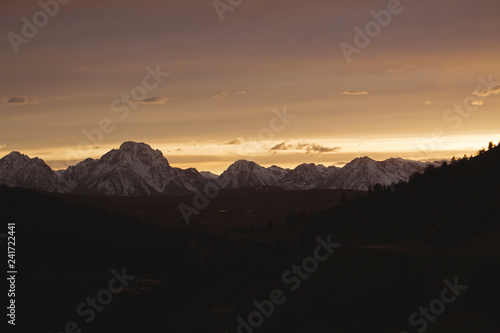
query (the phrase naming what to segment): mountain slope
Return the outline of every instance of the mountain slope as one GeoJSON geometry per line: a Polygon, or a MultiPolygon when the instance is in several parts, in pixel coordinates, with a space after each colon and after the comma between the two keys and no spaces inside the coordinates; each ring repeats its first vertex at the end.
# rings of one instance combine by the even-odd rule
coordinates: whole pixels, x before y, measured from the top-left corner
{"type": "Polygon", "coordinates": [[[345,189],[368,190],[370,186],[377,184],[390,185],[390,184],[408,180],[411,175],[416,172],[422,172],[426,168],[427,164],[420,162],[404,160],[400,158],[393,158],[383,161],[378,162],[366,157],[355,159],[336,172],[330,174],[328,178],[325,182],[324,187],[330,189],[345,189]]]}
{"type": "Polygon", "coordinates": [[[253,162],[243,160],[239,160],[233,164],[221,174],[218,180],[222,187],[223,188],[239,188],[259,186],[265,185],[270,186],[281,186],[280,182],[279,173],[277,174],[274,169],[269,170],[253,162]]]}
{"type": "Polygon", "coordinates": [[[500,226],[499,221],[500,209],[500,146],[471,159],[465,159],[446,164],[441,167],[430,166],[421,174],[416,174],[411,177],[409,183],[396,184],[393,190],[375,194],[328,210],[311,217],[309,229],[324,232],[335,232],[338,237],[348,243],[377,245],[388,244],[413,251],[460,252],[466,251],[475,254],[500,254],[500,226]]]}
{"type": "Polygon", "coordinates": [[[70,186],[70,191],[77,193],[115,195],[120,195],[124,196],[137,195],[180,194],[188,193],[191,189],[182,180],[183,176],[187,177],[181,170],[172,168],[160,150],[153,150],[149,145],[142,143],[124,142],[118,150],[114,149],[104,155],[98,160],[86,160],[68,169],[62,176],[70,186]]]}
{"type": "Polygon", "coordinates": [[[36,157],[32,159],[18,152],[12,152],[1,159],[0,160],[0,183],[10,186],[23,187],[46,191],[57,192],[62,191],[65,189],[58,175],[42,160],[36,157]]]}
{"type": "Polygon", "coordinates": [[[203,189],[208,182],[217,181],[222,188],[244,188],[260,186],[275,186],[287,190],[332,189],[343,189],[366,190],[378,183],[387,185],[407,180],[415,172],[421,172],[427,167],[425,163],[394,158],[379,162],[366,157],[355,159],[342,168],[312,164],[302,164],[292,170],[273,165],[267,169],[251,161],[241,160],[234,163],[219,176],[206,172],[198,172],[194,167],[186,170],[171,167],[161,151],[153,149],[145,143],[125,142],[117,149],[113,149],[98,159],[87,159],[63,171],[53,172],[40,158],[31,159],[14,151],[0,160],[0,182],[12,186],[17,186],[62,193],[91,194],[123,196],[180,195],[203,189]]]}
{"type": "Polygon", "coordinates": [[[328,168],[322,165],[310,164],[301,164],[294,169],[290,171],[282,178],[281,182],[290,188],[300,190],[305,190],[319,188],[324,188],[325,180],[330,177],[337,173],[339,169],[333,166],[329,167],[328,168]]]}

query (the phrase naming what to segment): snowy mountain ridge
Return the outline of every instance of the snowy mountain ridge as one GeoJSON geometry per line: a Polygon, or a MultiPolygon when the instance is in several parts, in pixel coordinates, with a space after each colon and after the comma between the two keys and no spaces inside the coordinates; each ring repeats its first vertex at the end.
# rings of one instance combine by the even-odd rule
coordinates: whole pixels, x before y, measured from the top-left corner
{"type": "Polygon", "coordinates": [[[155,150],[145,143],[125,142],[117,149],[113,149],[98,159],[89,158],[64,170],[53,171],[44,161],[38,158],[31,158],[18,152],[13,152],[0,159],[0,184],[23,187],[52,192],[65,193],[122,196],[180,195],[203,189],[210,182],[217,182],[221,188],[244,188],[262,186],[274,186],[289,190],[330,189],[346,189],[365,190],[378,183],[387,185],[408,179],[415,172],[422,172],[429,163],[393,158],[383,161],[375,161],[367,157],[356,158],[342,168],[312,164],[302,164],[293,169],[285,169],[275,165],[265,168],[254,162],[239,159],[231,165],[219,176],[209,172],[199,172],[193,168],[185,170],[171,166],[160,150],[155,150]]]}

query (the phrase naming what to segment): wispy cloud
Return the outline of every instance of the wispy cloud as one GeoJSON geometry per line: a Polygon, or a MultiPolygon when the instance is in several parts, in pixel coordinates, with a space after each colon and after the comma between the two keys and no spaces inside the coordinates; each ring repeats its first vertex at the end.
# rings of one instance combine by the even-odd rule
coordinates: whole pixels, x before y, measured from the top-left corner
{"type": "Polygon", "coordinates": [[[273,151],[276,151],[289,150],[293,149],[293,145],[289,144],[288,143],[288,139],[287,141],[283,141],[283,142],[278,144],[274,146],[269,150],[273,151]]]}
{"type": "Polygon", "coordinates": [[[431,105],[433,103],[429,100],[428,100],[423,104],[427,105],[431,105]]]}
{"type": "Polygon", "coordinates": [[[9,97],[5,102],[8,104],[21,105],[31,104],[35,104],[39,102],[39,101],[36,97],[20,96],[9,97]]]}
{"type": "Polygon", "coordinates": [[[180,148],[178,148],[174,150],[168,150],[167,153],[179,153],[184,151],[184,149],[180,148]]]}
{"type": "Polygon", "coordinates": [[[369,92],[361,90],[348,90],[341,93],[344,95],[368,95],[369,93],[369,92]]]}
{"type": "Polygon", "coordinates": [[[472,101],[470,104],[473,106],[480,106],[484,105],[484,101],[480,100],[474,100],[476,101],[472,101]]]}
{"type": "Polygon", "coordinates": [[[0,149],[2,149],[6,147],[6,144],[2,144],[4,145],[0,145],[0,149]]]}
{"type": "Polygon", "coordinates": [[[405,65],[403,66],[394,68],[390,68],[385,71],[391,73],[406,71],[409,70],[416,68],[415,67],[414,65],[405,65]]]}
{"type": "Polygon", "coordinates": [[[493,94],[500,94],[500,85],[493,85],[489,87],[478,91],[477,90],[473,92],[473,95],[481,97],[488,97],[493,94]]]}
{"type": "Polygon", "coordinates": [[[219,93],[213,96],[212,98],[216,100],[223,101],[228,99],[229,95],[230,94],[226,91],[219,93]]]}
{"type": "Polygon", "coordinates": [[[289,140],[286,140],[270,148],[270,151],[274,151],[275,153],[278,151],[296,150],[297,151],[305,151],[306,154],[315,153],[328,153],[338,151],[342,149],[341,147],[330,147],[322,146],[317,144],[309,143],[299,143],[294,145],[289,143],[289,140]]]}
{"type": "Polygon", "coordinates": [[[300,145],[300,149],[304,149],[306,152],[306,154],[313,153],[325,153],[334,152],[342,149],[340,148],[342,147],[327,147],[316,144],[299,144],[297,147],[298,150],[300,145]]]}
{"type": "Polygon", "coordinates": [[[135,103],[140,104],[151,104],[155,105],[160,104],[166,104],[170,99],[164,96],[155,96],[151,97],[140,100],[135,101],[135,103]]]}
{"type": "Polygon", "coordinates": [[[243,143],[243,139],[241,138],[237,138],[228,142],[224,143],[224,145],[241,145],[243,143]]]}
{"type": "Polygon", "coordinates": [[[2,101],[7,104],[14,105],[24,105],[35,104],[48,101],[55,100],[66,100],[71,98],[71,96],[44,97],[40,98],[39,98],[35,96],[29,97],[31,96],[12,96],[14,97],[3,98],[2,101]]]}
{"type": "Polygon", "coordinates": [[[232,92],[224,91],[213,96],[211,97],[216,100],[223,101],[227,100],[232,95],[246,95],[247,93],[247,91],[243,91],[244,90],[240,91],[232,92]]]}

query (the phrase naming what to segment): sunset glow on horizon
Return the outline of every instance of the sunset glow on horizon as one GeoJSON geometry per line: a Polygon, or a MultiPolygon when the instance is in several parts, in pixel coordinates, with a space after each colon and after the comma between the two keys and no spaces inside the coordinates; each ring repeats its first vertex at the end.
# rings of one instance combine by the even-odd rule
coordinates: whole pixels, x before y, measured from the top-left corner
{"type": "Polygon", "coordinates": [[[500,142],[500,64],[498,60],[498,33],[500,26],[500,4],[497,0],[473,1],[444,1],[438,5],[428,1],[381,1],[335,1],[318,0],[306,2],[274,1],[243,1],[221,17],[210,1],[175,2],[171,1],[71,1],[59,7],[57,12],[29,38],[23,37],[23,16],[32,22],[35,14],[44,9],[35,1],[24,0],[0,4],[2,80],[0,84],[0,158],[14,151],[41,158],[54,169],[64,169],[88,157],[97,158],[126,141],[144,142],[161,151],[172,166],[220,173],[238,159],[252,160],[261,165],[292,168],[302,163],[312,163],[341,166],[357,157],[368,156],[378,161],[393,157],[429,161],[474,154],[490,142],[500,142]],[[379,14],[391,11],[392,15],[372,30],[379,14]],[[358,49],[347,58],[342,44],[358,49]],[[16,46],[12,44],[12,33],[26,40],[16,46]]]}

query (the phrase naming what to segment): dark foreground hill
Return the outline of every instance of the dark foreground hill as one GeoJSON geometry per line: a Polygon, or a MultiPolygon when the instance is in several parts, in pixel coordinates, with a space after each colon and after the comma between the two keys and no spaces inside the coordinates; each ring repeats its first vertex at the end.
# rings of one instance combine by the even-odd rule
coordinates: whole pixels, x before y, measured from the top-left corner
{"type": "Polygon", "coordinates": [[[423,174],[414,174],[408,182],[401,182],[393,188],[377,186],[373,191],[380,192],[366,198],[316,214],[310,218],[308,228],[312,232],[335,232],[339,240],[349,243],[378,245],[389,244],[414,251],[450,253],[487,254],[500,254],[500,188],[500,147],[492,148],[488,151],[481,151],[477,157],[454,160],[449,164],[444,163],[442,167],[429,166],[423,174]]]}
{"type": "Polygon", "coordinates": [[[102,206],[94,207],[61,197],[24,190],[0,187],[0,220],[5,223],[15,221],[17,226],[17,257],[20,275],[17,286],[18,328],[49,332],[69,332],[73,322],[84,332],[410,332],[500,332],[499,306],[500,254],[498,247],[500,183],[500,148],[493,148],[472,159],[460,160],[441,168],[430,168],[422,175],[413,176],[408,184],[401,183],[391,189],[376,185],[370,195],[356,199],[349,195],[342,198],[343,204],[310,216],[302,214],[287,214],[284,225],[274,225],[238,231],[242,237],[193,225],[184,229],[154,226],[102,206]],[[110,299],[106,297],[114,270],[136,277],[110,299]],[[318,246],[318,238],[337,243],[330,253],[318,246]],[[86,315],[76,312],[83,302],[86,315]],[[272,298],[279,303],[271,307],[267,301],[272,298]],[[94,311],[89,303],[95,298],[94,311]]]}

